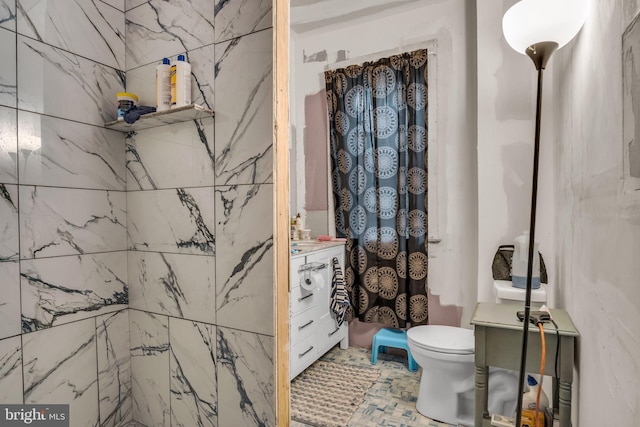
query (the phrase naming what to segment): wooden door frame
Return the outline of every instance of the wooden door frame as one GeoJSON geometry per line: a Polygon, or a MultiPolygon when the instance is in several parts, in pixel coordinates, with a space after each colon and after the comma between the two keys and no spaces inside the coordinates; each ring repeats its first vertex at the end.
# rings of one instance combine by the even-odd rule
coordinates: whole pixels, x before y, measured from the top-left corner
{"type": "Polygon", "coordinates": [[[289,240],[290,224],[289,201],[289,33],[289,0],[272,0],[273,36],[273,102],[274,180],[274,280],[274,316],[275,346],[274,350],[275,388],[275,426],[289,426],[290,420],[289,342],[289,261],[290,255],[289,240]]]}

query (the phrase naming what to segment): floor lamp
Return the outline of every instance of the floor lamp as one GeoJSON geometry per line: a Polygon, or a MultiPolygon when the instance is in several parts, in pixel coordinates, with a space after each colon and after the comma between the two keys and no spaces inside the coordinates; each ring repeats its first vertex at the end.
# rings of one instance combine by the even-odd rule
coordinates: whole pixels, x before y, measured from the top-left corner
{"type": "Polygon", "coordinates": [[[510,8],[503,17],[503,32],[506,40],[513,49],[531,58],[538,73],[534,145],[534,153],[528,255],[528,260],[522,346],[516,416],[516,426],[520,425],[522,410],[522,399],[525,376],[531,296],[535,233],[538,174],[540,133],[542,98],[542,82],[543,72],[552,54],[573,39],[581,29],[586,19],[589,0],[521,0],[510,8]]]}

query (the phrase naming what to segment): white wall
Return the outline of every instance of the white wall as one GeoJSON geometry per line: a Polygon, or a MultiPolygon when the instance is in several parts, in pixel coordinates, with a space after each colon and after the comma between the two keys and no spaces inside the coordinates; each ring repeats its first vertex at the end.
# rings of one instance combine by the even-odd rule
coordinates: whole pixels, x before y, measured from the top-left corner
{"type": "MultiPolygon", "coordinates": [[[[364,61],[426,46],[428,42],[435,40],[437,44],[437,104],[438,184],[439,202],[437,206],[430,206],[430,210],[439,209],[439,234],[443,242],[430,245],[429,286],[432,294],[440,296],[440,304],[462,306],[470,310],[476,302],[476,202],[475,103],[468,101],[475,98],[474,78],[475,66],[473,54],[469,56],[467,51],[474,48],[475,40],[469,43],[466,29],[471,5],[463,0],[431,1],[410,1],[403,7],[388,10],[365,18],[357,17],[301,33],[292,32],[292,105],[291,118],[295,133],[291,141],[297,145],[292,150],[292,157],[297,156],[297,170],[292,170],[292,176],[297,175],[298,193],[292,196],[292,212],[303,211],[304,205],[303,157],[304,115],[304,100],[306,95],[315,94],[324,89],[324,71],[328,65],[337,61],[339,51],[344,51],[347,59],[360,58],[364,61]],[[322,51],[326,52],[326,60],[305,63],[303,58],[322,51]]],[[[431,317],[433,324],[439,320],[431,317]]]]}
{"type": "MultiPolygon", "coordinates": [[[[514,238],[529,228],[532,179],[536,83],[537,75],[532,60],[512,50],[506,42],[502,33],[502,15],[516,1],[484,0],[478,10],[478,67],[477,71],[478,93],[478,301],[493,301],[491,263],[499,244],[511,244],[514,238]]],[[[553,87],[552,75],[548,71],[544,76],[544,85],[536,228],[536,238],[547,268],[550,284],[548,302],[553,308],[557,277],[555,265],[554,229],[555,211],[553,194],[554,172],[554,160],[552,132],[554,118],[550,110],[550,93],[553,87]]],[[[553,58],[548,67],[553,68],[553,58]]]]}
{"type": "Polygon", "coordinates": [[[639,9],[637,1],[591,1],[591,13],[576,41],[552,58],[554,79],[557,83],[552,101],[556,118],[554,148],[556,159],[557,234],[555,240],[558,256],[558,305],[567,309],[581,335],[577,348],[577,367],[578,387],[574,387],[574,426],[637,426],[640,410],[640,393],[637,385],[640,377],[640,289],[640,195],[623,192],[622,105],[622,33],[639,9]]]}

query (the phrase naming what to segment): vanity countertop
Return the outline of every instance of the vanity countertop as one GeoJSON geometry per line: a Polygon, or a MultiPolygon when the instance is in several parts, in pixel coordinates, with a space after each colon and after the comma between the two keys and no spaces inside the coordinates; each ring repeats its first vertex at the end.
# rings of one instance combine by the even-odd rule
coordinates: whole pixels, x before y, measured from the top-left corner
{"type": "Polygon", "coordinates": [[[333,247],[343,245],[345,245],[345,241],[338,240],[330,241],[306,240],[300,240],[296,241],[290,241],[291,249],[291,258],[302,254],[306,254],[310,252],[333,247]]]}

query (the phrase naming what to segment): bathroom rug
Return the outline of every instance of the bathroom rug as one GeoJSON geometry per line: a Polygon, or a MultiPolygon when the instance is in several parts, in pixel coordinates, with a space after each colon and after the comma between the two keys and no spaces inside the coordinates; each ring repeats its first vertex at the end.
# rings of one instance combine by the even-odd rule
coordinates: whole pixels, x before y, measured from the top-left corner
{"type": "Polygon", "coordinates": [[[366,393],[380,376],[380,371],[372,367],[364,367],[334,363],[329,361],[318,360],[294,379],[291,383],[291,418],[296,421],[318,427],[346,427],[350,419],[363,401],[366,393]]]}

